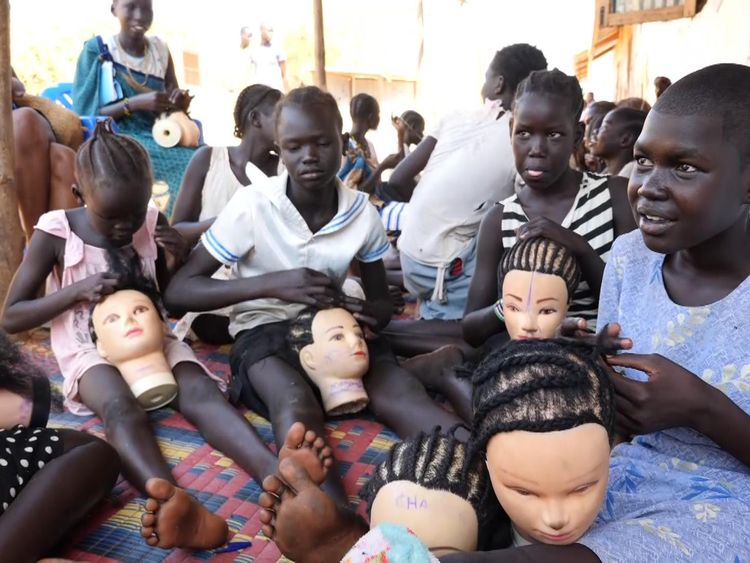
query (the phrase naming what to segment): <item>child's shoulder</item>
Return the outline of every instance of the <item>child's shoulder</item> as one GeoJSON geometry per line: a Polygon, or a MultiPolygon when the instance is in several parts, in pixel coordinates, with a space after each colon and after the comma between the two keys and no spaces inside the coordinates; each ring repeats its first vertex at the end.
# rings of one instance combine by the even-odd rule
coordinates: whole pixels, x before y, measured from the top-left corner
{"type": "Polygon", "coordinates": [[[35,228],[41,231],[63,238],[68,238],[70,231],[70,223],[68,217],[68,213],[74,214],[78,213],[81,208],[77,208],[70,210],[55,210],[44,213],[38,220],[35,228]]]}
{"type": "Polygon", "coordinates": [[[614,260],[621,264],[628,263],[628,270],[637,270],[642,271],[646,265],[661,260],[662,255],[651,250],[646,246],[640,230],[636,229],[620,236],[614,242],[607,262],[614,260]]]}

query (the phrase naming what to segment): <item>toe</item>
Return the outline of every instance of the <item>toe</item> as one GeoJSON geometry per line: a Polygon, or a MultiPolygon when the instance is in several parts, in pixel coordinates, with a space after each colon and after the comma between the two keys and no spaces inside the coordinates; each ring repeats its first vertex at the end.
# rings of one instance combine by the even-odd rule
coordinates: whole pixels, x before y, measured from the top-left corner
{"type": "Polygon", "coordinates": [[[273,539],[275,534],[275,530],[273,526],[269,525],[264,525],[260,528],[265,536],[270,539],[273,539]]]}
{"type": "Polygon", "coordinates": [[[275,513],[270,510],[263,508],[259,513],[259,519],[263,525],[270,525],[275,517],[275,513]]]}
{"type": "Polygon", "coordinates": [[[304,437],[304,445],[310,447],[311,445],[314,446],[318,439],[318,438],[317,434],[313,431],[311,430],[307,430],[304,437]]]}
{"type": "Polygon", "coordinates": [[[312,446],[315,450],[320,451],[326,448],[326,443],[323,437],[316,437],[316,439],[312,442],[312,446]]]}
{"type": "Polygon", "coordinates": [[[151,528],[155,527],[156,522],[156,518],[155,515],[148,513],[141,515],[141,523],[143,527],[151,527],[151,528]]]}
{"type": "Polygon", "coordinates": [[[259,498],[258,503],[262,508],[267,509],[274,509],[279,500],[277,496],[271,493],[263,492],[259,498]]]}
{"type": "Polygon", "coordinates": [[[151,478],[146,482],[145,487],[148,494],[155,499],[163,502],[168,500],[175,494],[175,486],[167,480],[160,478],[151,478]]]}
{"type": "Polygon", "coordinates": [[[319,458],[323,460],[327,459],[331,459],[333,455],[333,451],[331,447],[327,446],[324,446],[321,450],[320,448],[319,458]]]}
{"type": "Polygon", "coordinates": [[[294,422],[289,429],[284,444],[284,446],[290,449],[296,449],[303,443],[306,432],[305,426],[300,422],[294,422]]]}
{"type": "Polygon", "coordinates": [[[149,497],[146,501],[144,506],[146,511],[152,513],[156,513],[158,510],[160,506],[159,502],[155,499],[149,497]]]}
{"type": "Polygon", "coordinates": [[[140,531],[141,536],[145,538],[148,538],[154,535],[155,530],[153,527],[149,526],[143,526],[140,531]]]}
{"type": "Polygon", "coordinates": [[[280,478],[276,475],[269,475],[263,480],[262,485],[263,490],[267,493],[278,496],[282,494],[284,488],[284,484],[280,478]]]}
{"type": "Polygon", "coordinates": [[[156,546],[159,542],[159,538],[155,534],[151,534],[150,536],[145,538],[146,543],[151,546],[156,546]]]}

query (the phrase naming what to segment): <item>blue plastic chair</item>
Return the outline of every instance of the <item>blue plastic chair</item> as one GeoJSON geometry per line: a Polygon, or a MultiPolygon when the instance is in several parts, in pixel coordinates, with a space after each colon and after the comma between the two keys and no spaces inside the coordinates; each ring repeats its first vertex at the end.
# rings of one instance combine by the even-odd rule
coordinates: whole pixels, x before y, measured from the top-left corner
{"type": "MultiPolygon", "coordinates": [[[[53,86],[45,88],[41,93],[41,96],[46,98],[61,105],[67,109],[73,111],[73,99],[72,97],[73,83],[64,82],[53,86]]],[[[109,121],[114,132],[118,131],[116,123],[113,119],[108,116],[80,116],[82,126],[84,130],[84,140],[88,139],[95,129],[97,122],[109,121]]]]}

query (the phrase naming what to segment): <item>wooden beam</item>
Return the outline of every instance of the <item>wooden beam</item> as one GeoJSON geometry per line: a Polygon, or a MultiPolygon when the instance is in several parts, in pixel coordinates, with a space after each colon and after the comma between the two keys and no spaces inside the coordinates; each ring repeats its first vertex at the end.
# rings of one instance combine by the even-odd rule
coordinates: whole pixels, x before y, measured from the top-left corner
{"type": "Polygon", "coordinates": [[[316,85],[324,90],[327,85],[326,81],[325,60],[325,49],[324,34],[323,13],[322,0],[313,0],[314,37],[315,45],[314,56],[315,54],[315,75],[316,85]]]}
{"type": "Polygon", "coordinates": [[[16,269],[21,262],[25,238],[20,224],[14,174],[14,143],[12,109],[8,101],[12,99],[11,92],[10,27],[10,11],[9,0],[0,0],[0,100],[4,101],[0,106],[0,297],[4,300],[9,286],[16,269]]]}

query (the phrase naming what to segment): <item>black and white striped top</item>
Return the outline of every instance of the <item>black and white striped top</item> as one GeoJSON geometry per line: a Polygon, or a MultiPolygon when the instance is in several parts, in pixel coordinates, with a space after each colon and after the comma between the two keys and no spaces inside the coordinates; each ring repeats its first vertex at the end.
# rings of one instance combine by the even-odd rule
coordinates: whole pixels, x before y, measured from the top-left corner
{"type": "MultiPolygon", "coordinates": [[[[572,230],[586,239],[589,244],[606,263],[614,238],[614,224],[611,198],[607,178],[584,172],[580,188],[572,207],[562,222],[562,226],[572,230]]],[[[506,251],[516,243],[516,229],[529,221],[516,194],[503,201],[502,234],[503,247],[506,251]]],[[[595,327],[597,312],[597,302],[586,280],[581,280],[574,294],[568,315],[572,317],[581,317],[586,319],[591,329],[595,327]]]]}

